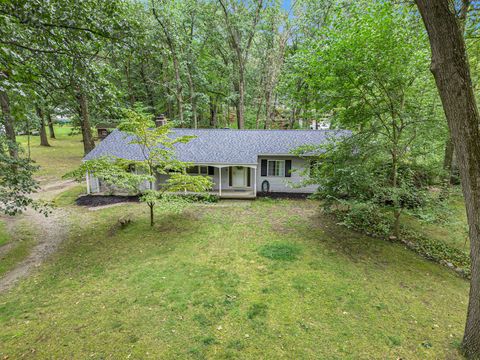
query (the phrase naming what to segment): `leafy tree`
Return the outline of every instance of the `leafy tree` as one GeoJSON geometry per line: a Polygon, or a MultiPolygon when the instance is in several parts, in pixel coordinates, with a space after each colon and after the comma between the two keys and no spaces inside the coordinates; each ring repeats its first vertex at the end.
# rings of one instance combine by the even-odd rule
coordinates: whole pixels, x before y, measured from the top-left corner
{"type": "Polygon", "coordinates": [[[132,110],[126,109],[124,121],[119,128],[131,136],[131,143],[139,146],[142,151],[143,159],[138,161],[128,161],[117,158],[103,158],[86,161],[77,170],[65,175],[81,181],[86,173],[102,178],[105,182],[120,188],[135,192],[140,191],[140,199],[147,204],[150,210],[150,225],[154,226],[154,209],[156,205],[172,202],[178,198],[171,195],[172,192],[204,192],[212,188],[212,182],[208,177],[187,175],[186,170],[189,164],[175,159],[175,144],[189,142],[193,137],[189,136],[172,136],[169,125],[156,128],[150,116],[141,112],[141,110],[132,110]],[[169,177],[165,184],[155,185],[157,175],[168,175],[169,177]],[[135,170],[131,171],[133,166],[135,170]]]}
{"type": "Polygon", "coordinates": [[[322,112],[329,115],[332,125],[353,130],[358,148],[349,150],[370,155],[362,159],[363,163],[354,164],[357,157],[351,157],[356,170],[349,168],[350,163],[346,160],[341,166],[345,175],[358,170],[375,174],[367,177],[373,181],[370,190],[376,190],[375,194],[368,191],[362,194],[352,192],[351,197],[367,196],[376,201],[381,197],[383,202],[391,206],[394,218],[394,233],[398,238],[400,230],[400,216],[406,204],[405,198],[416,191],[411,185],[411,173],[420,152],[435,153],[435,145],[446,137],[445,126],[436,120],[441,115],[435,106],[437,95],[432,91],[433,85],[427,66],[426,38],[418,25],[418,18],[406,8],[389,2],[373,3],[367,8],[363,3],[335,8],[336,14],[325,28],[319,29],[317,36],[324,40],[296,54],[292,61],[304,63],[302,67],[307,73],[309,89],[317,94],[314,106],[322,112]]]}
{"type": "Polygon", "coordinates": [[[237,118],[237,125],[239,129],[243,129],[245,124],[245,99],[246,69],[249,58],[249,54],[260,18],[263,8],[263,0],[257,0],[241,2],[233,1],[218,0],[222,8],[225,21],[225,27],[228,33],[228,42],[234,54],[233,61],[237,73],[234,79],[234,88],[238,94],[238,98],[236,102],[237,118]]]}
{"type": "Polygon", "coordinates": [[[37,167],[30,159],[23,157],[21,151],[15,150],[17,156],[11,156],[7,151],[17,144],[13,145],[4,137],[0,136],[0,212],[9,215],[15,215],[24,211],[30,207],[46,215],[50,212],[49,208],[47,204],[41,201],[32,199],[32,196],[39,188],[38,182],[32,177],[37,167]]]}

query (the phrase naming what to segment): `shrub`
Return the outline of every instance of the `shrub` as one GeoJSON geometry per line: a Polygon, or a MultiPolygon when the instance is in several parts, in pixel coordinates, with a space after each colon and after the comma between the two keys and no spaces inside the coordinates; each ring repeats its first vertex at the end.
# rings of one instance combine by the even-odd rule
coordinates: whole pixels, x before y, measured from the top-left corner
{"type": "Polygon", "coordinates": [[[188,194],[183,194],[177,195],[183,198],[192,202],[213,203],[214,203],[218,202],[219,198],[219,196],[215,194],[203,193],[186,193],[188,194]]]}
{"type": "Polygon", "coordinates": [[[337,218],[341,220],[341,224],[347,227],[367,234],[381,237],[385,237],[389,235],[391,228],[391,219],[384,213],[380,207],[373,203],[367,202],[341,201],[339,205],[334,207],[330,208],[330,212],[334,214],[337,218]]]}

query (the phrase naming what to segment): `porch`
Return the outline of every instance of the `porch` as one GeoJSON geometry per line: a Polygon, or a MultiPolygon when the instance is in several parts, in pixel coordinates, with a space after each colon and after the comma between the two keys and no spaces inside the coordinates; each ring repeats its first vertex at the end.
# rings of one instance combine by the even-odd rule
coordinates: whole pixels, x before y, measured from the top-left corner
{"type": "Polygon", "coordinates": [[[211,164],[196,164],[188,170],[189,174],[194,175],[198,175],[209,176],[212,180],[213,184],[213,188],[209,193],[217,195],[223,199],[251,199],[256,198],[257,188],[257,166],[248,164],[229,165],[211,164]]]}
{"type": "Polygon", "coordinates": [[[255,199],[256,195],[252,189],[247,189],[243,190],[222,190],[221,195],[218,191],[212,192],[210,193],[218,195],[222,199],[255,199]]]}
{"type": "MultiPolygon", "coordinates": [[[[213,187],[208,193],[216,195],[223,199],[252,199],[256,198],[257,190],[257,165],[237,165],[196,164],[186,171],[191,175],[209,176],[212,179],[213,187]]],[[[110,193],[121,194],[126,192],[109,185],[101,179],[98,178],[88,173],[86,177],[87,183],[87,193],[110,193]]],[[[148,189],[153,185],[153,189],[159,189],[168,179],[168,174],[159,174],[154,184],[146,182],[140,185],[139,191],[148,189]]]]}

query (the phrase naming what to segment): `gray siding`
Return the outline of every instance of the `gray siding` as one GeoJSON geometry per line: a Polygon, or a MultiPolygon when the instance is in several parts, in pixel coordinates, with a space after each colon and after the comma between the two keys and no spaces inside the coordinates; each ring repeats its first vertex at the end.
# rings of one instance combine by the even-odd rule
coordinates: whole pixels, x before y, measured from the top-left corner
{"type": "Polygon", "coordinates": [[[302,173],[309,164],[307,160],[298,157],[290,156],[259,156],[258,161],[257,191],[260,192],[262,183],[266,180],[270,183],[270,191],[273,192],[300,193],[314,193],[318,187],[317,185],[311,185],[304,187],[297,188],[292,186],[294,184],[298,184],[303,180],[302,173]],[[261,159],[272,160],[292,160],[292,168],[291,177],[275,176],[261,176],[261,159]]]}
{"type": "MultiPolygon", "coordinates": [[[[256,178],[257,192],[261,192],[261,185],[266,179],[270,184],[270,192],[301,193],[314,193],[317,189],[317,185],[311,185],[304,187],[295,187],[291,184],[299,184],[302,180],[302,173],[309,164],[307,160],[292,156],[258,156],[257,170],[251,169],[250,174],[251,180],[249,189],[253,190],[256,171],[256,178]],[[291,177],[277,176],[261,176],[261,159],[272,160],[292,160],[292,173],[291,177]]],[[[219,191],[219,173],[221,170],[221,175],[222,182],[221,186],[222,190],[228,190],[233,188],[229,186],[229,171],[227,166],[222,168],[214,168],[214,175],[210,176],[214,182],[213,191],[219,191]]],[[[113,191],[112,187],[108,187],[101,181],[90,175],[90,191],[93,193],[113,191]]],[[[168,179],[168,175],[158,175],[155,187],[156,189],[168,179]]],[[[150,188],[147,181],[140,187],[140,191],[150,188]]]]}

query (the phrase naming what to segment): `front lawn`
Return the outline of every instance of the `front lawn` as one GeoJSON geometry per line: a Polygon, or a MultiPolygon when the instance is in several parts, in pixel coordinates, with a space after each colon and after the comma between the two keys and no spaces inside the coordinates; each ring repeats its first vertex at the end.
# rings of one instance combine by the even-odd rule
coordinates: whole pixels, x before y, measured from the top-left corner
{"type": "Polygon", "coordinates": [[[391,359],[416,359],[457,358],[465,317],[469,284],[446,268],[425,260],[399,245],[359,235],[337,225],[319,213],[317,202],[262,199],[250,202],[222,201],[214,205],[192,205],[181,214],[158,213],[157,225],[152,230],[148,224],[145,204],[129,204],[96,211],[77,209],[76,225],[70,240],[39,273],[25,280],[10,292],[0,296],[0,358],[68,358],[237,359],[391,359]],[[123,231],[115,226],[116,219],[129,213],[135,221],[123,231]]]}

